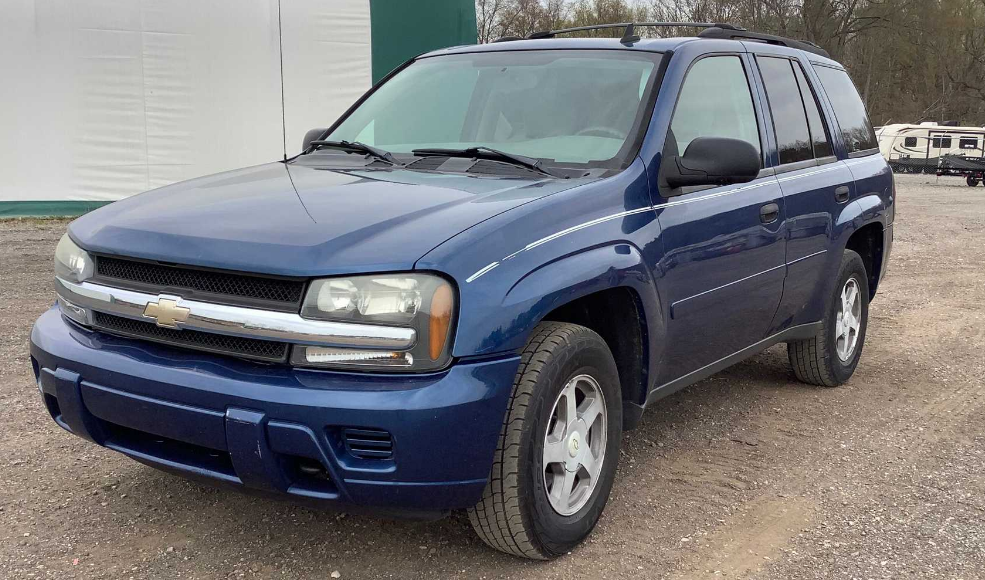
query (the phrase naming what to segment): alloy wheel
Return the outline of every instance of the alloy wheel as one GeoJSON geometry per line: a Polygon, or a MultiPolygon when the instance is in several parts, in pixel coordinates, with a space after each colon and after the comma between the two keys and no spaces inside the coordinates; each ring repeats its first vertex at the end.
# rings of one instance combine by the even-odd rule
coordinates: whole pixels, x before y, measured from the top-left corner
{"type": "Polygon", "coordinates": [[[847,280],[841,292],[841,298],[836,316],[835,333],[835,348],[840,359],[844,362],[849,361],[853,356],[858,340],[861,324],[861,311],[862,303],[857,280],[853,277],[847,280]]]}
{"type": "Polygon", "coordinates": [[[568,381],[554,402],[545,436],[543,458],[545,487],[551,507],[561,516],[569,516],[576,513],[587,504],[598,482],[602,468],[606,446],[607,420],[606,404],[603,392],[598,382],[589,375],[578,375],[568,381]]]}

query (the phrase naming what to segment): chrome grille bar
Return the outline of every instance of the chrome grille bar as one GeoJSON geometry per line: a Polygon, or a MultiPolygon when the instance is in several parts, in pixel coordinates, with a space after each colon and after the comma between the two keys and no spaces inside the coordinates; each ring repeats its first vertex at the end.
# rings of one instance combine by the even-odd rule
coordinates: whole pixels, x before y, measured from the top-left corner
{"type": "Polygon", "coordinates": [[[174,301],[178,307],[189,310],[186,318],[167,327],[194,330],[232,336],[272,340],[296,344],[377,349],[404,350],[414,346],[417,337],[415,329],[306,319],[295,313],[271,311],[188,300],[172,295],[158,295],[111,287],[89,282],[75,283],[56,277],[55,286],[63,312],[77,322],[93,326],[91,310],[147,322],[156,322],[155,318],[143,315],[148,304],[164,299],[174,301]]]}

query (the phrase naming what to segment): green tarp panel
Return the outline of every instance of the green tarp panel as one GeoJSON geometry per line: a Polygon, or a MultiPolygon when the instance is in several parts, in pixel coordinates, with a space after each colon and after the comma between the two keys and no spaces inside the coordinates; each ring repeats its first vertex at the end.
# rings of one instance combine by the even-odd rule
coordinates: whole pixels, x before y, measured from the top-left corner
{"type": "Polygon", "coordinates": [[[373,83],[377,82],[392,70],[407,60],[422,53],[449,46],[474,44],[478,41],[474,0],[370,0],[372,37],[372,63],[373,83]]]}

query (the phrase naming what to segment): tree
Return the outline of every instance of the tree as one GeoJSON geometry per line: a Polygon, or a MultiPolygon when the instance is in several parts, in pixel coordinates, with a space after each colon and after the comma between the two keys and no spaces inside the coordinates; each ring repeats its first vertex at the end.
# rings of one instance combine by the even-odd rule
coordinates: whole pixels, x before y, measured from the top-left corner
{"type": "MultiPolygon", "coordinates": [[[[656,21],[675,22],[728,22],[766,33],[807,40],[821,46],[846,67],[856,83],[875,124],[929,120],[960,120],[967,124],[985,125],[985,0],[476,0],[480,42],[488,42],[507,35],[524,36],[534,31],[607,23],[656,21]]],[[[674,27],[657,29],[636,29],[643,36],[694,35],[695,28],[674,27]]],[[[613,30],[581,34],[585,36],[619,36],[621,31],[613,30]]]]}

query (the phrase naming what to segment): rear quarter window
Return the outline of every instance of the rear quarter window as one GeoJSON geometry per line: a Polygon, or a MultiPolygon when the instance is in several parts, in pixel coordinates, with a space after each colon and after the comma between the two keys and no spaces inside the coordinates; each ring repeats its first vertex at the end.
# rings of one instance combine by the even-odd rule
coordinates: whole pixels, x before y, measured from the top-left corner
{"type": "Polygon", "coordinates": [[[870,123],[862,101],[856,88],[846,71],[825,66],[814,65],[814,68],[820,79],[823,90],[831,104],[844,142],[849,154],[875,149],[879,146],[874,131],[870,123]]]}

